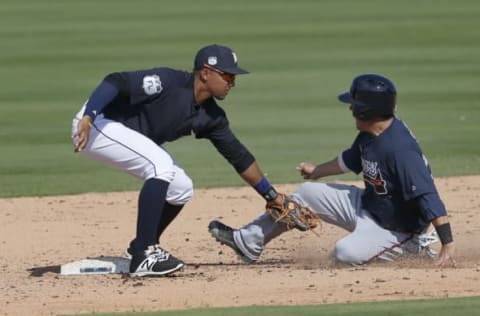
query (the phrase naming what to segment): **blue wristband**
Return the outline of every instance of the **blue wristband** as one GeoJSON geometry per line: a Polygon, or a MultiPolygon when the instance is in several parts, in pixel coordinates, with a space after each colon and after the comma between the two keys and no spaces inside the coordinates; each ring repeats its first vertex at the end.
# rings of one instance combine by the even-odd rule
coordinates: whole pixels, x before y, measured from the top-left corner
{"type": "Polygon", "coordinates": [[[254,187],[257,192],[268,201],[274,200],[278,195],[278,193],[277,192],[265,177],[263,177],[254,187]]]}

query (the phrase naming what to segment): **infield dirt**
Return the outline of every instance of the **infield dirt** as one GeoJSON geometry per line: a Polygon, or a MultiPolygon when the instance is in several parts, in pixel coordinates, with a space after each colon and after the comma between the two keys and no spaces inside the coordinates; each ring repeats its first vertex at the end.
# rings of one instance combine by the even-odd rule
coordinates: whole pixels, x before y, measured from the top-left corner
{"type": "MultiPolygon", "coordinates": [[[[332,260],[331,253],[336,240],[347,233],[327,223],[317,230],[320,238],[311,233],[288,232],[269,244],[258,264],[250,265],[242,264],[230,249],[215,242],[208,233],[207,226],[212,219],[220,219],[231,226],[238,227],[256,217],[263,209],[263,200],[249,187],[208,189],[197,189],[193,199],[162,237],[162,246],[187,263],[185,269],[171,277],[157,278],[132,278],[120,275],[63,276],[59,274],[61,264],[88,257],[107,256],[121,256],[133,235],[136,223],[137,192],[99,193],[65,196],[0,199],[0,267],[2,275],[0,281],[0,315],[43,315],[96,312],[144,311],[234,306],[320,304],[349,302],[475,296],[480,296],[480,175],[437,179],[436,184],[450,214],[457,250],[457,267],[436,268],[429,259],[407,259],[392,263],[378,263],[367,266],[355,267],[339,265],[332,260]]],[[[297,185],[276,185],[279,190],[288,193],[293,191],[297,185]]]]}

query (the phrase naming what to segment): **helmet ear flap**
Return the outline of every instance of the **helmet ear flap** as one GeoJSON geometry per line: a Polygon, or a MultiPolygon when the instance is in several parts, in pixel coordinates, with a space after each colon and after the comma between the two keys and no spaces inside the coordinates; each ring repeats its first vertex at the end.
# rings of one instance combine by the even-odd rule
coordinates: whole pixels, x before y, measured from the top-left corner
{"type": "Polygon", "coordinates": [[[362,104],[353,104],[352,109],[352,113],[354,117],[360,120],[368,120],[372,119],[374,115],[371,114],[373,114],[371,108],[362,104]]]}

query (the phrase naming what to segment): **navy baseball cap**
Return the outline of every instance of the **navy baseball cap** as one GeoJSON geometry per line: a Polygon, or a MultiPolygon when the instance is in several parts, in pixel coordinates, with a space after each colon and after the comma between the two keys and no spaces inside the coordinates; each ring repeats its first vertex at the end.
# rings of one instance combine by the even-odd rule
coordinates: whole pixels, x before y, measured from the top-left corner
{"type": "Polygon", "coordinates": [[[203,68],[205,64],[210,66],[223,72],[233,74],[245,74],[249,73],[249,72],[239,67],[237,57],[234,51],[227,47],[214,44],[202,48],[198,51],[195,57],[194,64],[194,69],[199,70],[203,68]]]}

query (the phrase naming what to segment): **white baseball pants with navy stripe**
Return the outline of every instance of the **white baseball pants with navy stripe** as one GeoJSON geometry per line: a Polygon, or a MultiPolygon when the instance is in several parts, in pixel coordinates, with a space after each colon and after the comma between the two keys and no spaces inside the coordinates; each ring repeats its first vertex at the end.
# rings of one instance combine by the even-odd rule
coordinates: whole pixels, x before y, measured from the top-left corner
{"type": "MultiPolygon", "coordinates": [[[[121,170],[137,178],[144,180],[152,178],[157,178],[166,181],[170,183],[167,193],[166,201],[173,205],[182,205],[188,202],[191,198],[193,194],[193,185],[192,181],[164,148],[158,145],[147,137],[127,127],[121,123],[107,119],[100,113],[95,119],[90,130],[90,138],[85,148],[79,154],[121,170]]],[[[82,117],[84,112],[84,106],[76,115],[72,123],[72,134],[76,132],[78,123],[82,117]]]]}

